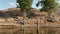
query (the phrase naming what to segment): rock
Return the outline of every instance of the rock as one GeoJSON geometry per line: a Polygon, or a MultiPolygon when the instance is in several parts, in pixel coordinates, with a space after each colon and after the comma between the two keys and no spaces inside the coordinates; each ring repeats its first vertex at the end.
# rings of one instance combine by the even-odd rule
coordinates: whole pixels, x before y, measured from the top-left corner
{"type": "Polygon", "coordinates": [[[60,22],[60,16],[59,16],[56,14],[52,14],[52,16],[51,17],[54,22],[60,22]]]}
{"type": "Polygon", "coordinates": [[[0,23],[3,22],[5,22],[5,19],[1,18],[0,19],[0,23]]]}
{"type": "Polygon", "coordinates": [[[14,19],[12,18],[8,18],[7,20],[8,22],[12,21],[13,23],[14,19]]]}

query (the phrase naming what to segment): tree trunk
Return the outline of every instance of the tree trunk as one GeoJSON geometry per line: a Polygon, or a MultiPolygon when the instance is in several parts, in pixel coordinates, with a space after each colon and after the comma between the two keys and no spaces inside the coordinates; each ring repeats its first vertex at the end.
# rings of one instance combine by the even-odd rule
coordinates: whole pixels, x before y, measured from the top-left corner
{"type": "Polygon", "coordinates": [[[47,21],[50,22],[52,22],[51,17],[51,11],[48,11],[48,17],[47,21]]]}
{"type": "Polygon", "coordinates": [[[23,30],[22,28],[22,34],[24,34],[24,27],[25,19],[27,16],[27,14],[25,10],[24,9],[23,16],[23,21],[22,26],[23,30]]]}
{"type": "Polygon", "coordinates": [[[50,11],[48,11],[48,20],[50,20],[50,11]]]}
{"type": "Polygon", "coordinates": [[[27,18],[27,12],[24,10],[23,14],[25,18],[26,16],[27,18]]]}

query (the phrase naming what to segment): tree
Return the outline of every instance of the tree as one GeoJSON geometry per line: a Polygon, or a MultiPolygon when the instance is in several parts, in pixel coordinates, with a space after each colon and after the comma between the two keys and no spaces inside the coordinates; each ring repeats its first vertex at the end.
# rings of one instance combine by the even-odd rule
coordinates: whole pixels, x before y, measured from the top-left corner
{"type": "Polygon", "coordinates": [[[22,9],[20,10],[23,11],[24,16],[27,16],[27,11],[31,9],[31,7],[33,0],[17,0],[17,3],[20,5],[16,6],[22,9]]]}
{"type": "Polygon", "coordinates": [[[42,0],[38,2],[36,6],[42,5],[40,6],[42,6],[41,10],[46,11],[48,14],[48,19],[47,19],[50,23],[51,18],[50,17],[52,12],[55,12],[56,9],[58,4],[56,1],[57,0],[42,0]]]}
{"type": "Polygon", "coordinates": [[[17,0],[18,5],[16,6],[22,9],[20,10],[22,11],[24,16],[23,15],[23,20],[21,21],[23,33],[24,34],[24,30],[23,26],[24,24],[24,20],[27,15],[27,11],[31,9],[31,7],[33,0],[17,0]]]}

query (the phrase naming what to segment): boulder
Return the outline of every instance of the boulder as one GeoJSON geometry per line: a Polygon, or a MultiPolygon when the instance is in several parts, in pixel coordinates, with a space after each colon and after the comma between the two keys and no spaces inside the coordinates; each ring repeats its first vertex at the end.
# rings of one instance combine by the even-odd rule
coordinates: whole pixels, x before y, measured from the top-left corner
{"type": "Polygon", "coordinates": [[[11,22],[14,22],[14,19],[12,18],[8,18],[7,21],[9,22],[13,21],[11,22]]]}
{"type": "Polygon", "coordinates": [[[3,22],[5,22],[5,19],[1,18],[0,19],[0,23],[3,22]]]}

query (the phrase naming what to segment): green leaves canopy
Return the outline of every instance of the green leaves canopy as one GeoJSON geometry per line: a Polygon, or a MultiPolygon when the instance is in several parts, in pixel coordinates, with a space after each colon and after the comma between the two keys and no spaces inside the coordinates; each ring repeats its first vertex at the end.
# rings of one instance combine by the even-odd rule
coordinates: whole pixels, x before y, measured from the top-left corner
{"type": "Polygon", "coordinates": [[[42,9],[40,9],[45,11],[48,10],[48,9],[45,8],[49,7],[49,11],[50,10],[53,11],[55,11],[57,7],[58,3],[57,4],[56,0],[42,0],[38,2],[37,5],[38,7],[41,3],[42,9]]]}
{"type": "Polygon", "coordinates": [[[21,8],[23,12],[24,9],[25,11],[26,9],[26,11],[31,9],[31,7],[33,0],[17,0],[18,5],[19,3],[19,8],[21,8]]]}

